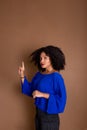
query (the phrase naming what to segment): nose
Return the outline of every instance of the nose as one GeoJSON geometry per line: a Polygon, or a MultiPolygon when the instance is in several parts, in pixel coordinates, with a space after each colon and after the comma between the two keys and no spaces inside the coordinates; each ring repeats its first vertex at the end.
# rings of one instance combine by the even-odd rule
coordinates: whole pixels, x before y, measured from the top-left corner
{"type": "Polygon", "coordinates": [[[40,61],[40,63],[43,63],[44,61],[43,57],[40,61]]]}

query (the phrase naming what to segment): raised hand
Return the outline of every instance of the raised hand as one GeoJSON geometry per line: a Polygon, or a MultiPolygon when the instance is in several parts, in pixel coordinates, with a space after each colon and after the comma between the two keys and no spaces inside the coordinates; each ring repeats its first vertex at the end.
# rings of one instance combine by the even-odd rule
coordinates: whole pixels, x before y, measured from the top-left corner
{"type": "Polygon", "coordinates": [[[18,73],[20,77],[24,77],[25,66],[24,65],[24,61],[22,61],[22,66],[19,66],[18,73]]]}

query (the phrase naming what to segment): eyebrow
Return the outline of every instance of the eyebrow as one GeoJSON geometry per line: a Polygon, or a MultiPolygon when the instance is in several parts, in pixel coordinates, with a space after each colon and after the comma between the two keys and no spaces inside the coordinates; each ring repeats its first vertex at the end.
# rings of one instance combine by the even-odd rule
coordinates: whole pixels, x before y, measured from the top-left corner
{"type": "Polygon", "coordinates": [[[50,57],[46,55],[44,56],[39,56],[42,57],[50,57]]]}

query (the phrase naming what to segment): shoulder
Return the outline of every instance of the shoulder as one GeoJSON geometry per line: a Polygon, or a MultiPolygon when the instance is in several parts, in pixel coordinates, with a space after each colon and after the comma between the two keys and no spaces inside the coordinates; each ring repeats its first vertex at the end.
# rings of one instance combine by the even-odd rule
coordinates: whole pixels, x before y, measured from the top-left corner
{"type": "Polygon", "coordinates": [[[60,72],[55,72],[53,75],[54,80],[57,82],[64,82],[64,78],[63,78],[62,74],[58,73],[60,72]]]}
{"type": "Polygon", "coordinates": [[[54,77],[57,78],[62,78],[63,79],[62,73],[61,75],[59,72],[54,72],[54,77]]]}

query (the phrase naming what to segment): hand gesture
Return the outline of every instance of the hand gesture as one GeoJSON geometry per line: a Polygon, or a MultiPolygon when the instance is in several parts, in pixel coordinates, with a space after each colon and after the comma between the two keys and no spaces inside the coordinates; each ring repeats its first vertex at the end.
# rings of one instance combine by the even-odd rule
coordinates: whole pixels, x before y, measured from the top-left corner
{"type": "Polygon", "coordinates": [[[20,77],[24,77],[25,66],[24,65],[24,61],[22,61],[22,66],[19,66],[18,73],[20,77]]]}

